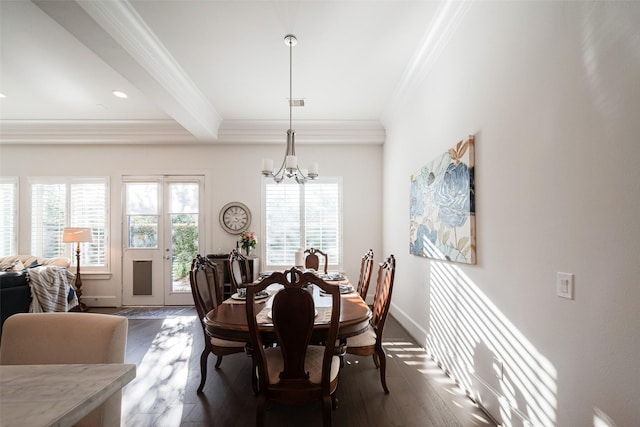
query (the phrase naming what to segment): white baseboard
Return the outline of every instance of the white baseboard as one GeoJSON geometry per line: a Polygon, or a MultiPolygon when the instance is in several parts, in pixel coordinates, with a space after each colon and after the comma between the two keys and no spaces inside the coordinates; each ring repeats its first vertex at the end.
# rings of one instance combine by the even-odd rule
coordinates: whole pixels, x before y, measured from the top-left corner
{"type": "Polygon", "coordinates": [[[426,348],[428,332],[410,317],[407,313],[392,302],[390,306],[390,312],[393,316],[407,331],[412,338],[417,342],[419,346],[426,348]]]}
{"type": "Polygon", "coordinates": [[[511,405],[507,398],[501,393],[493,388],[485,379],[473,372],[470,372],[470,376],[474,379],[475,388],[473,397],[479,407],[486,413],[492,415],[493,420],[498,425],[506,424],[492,414],[499,414],[503,416],[507,416],[509,421],[507,425],[515,427],[533,427],[532,423],[524,413],[511,405]]]}
{"type": "MultiPolygon", "coordinates": [[[[474,385],[479,389],[471,391],[467,391],[470,397],[486,415],[494,421],[497,425],[501,425],[500,421],[496,415],[500,414],[500,408],[508,410],[511,426],[516,427],[529,427],[533,426],[526,415],[517,409],[510,405],[506,398],[498,391],[491,387],[488,382],[473,372],[470,372],[470,376],[475,380],[474,385]]],[[[429,336],[428,332],[403,310],[396,305],[392,303],[390,308],[390,312],[393,316],[407,331],[412,338],[415,339],[419,346],[423,347],[431,358],[436,362],[446,375],[450,375],[443,365],[442,367],[434,355],[445,350],[441,349],[430,349],[427,345],[429,336]]],[[[448,353],[448,356],[456,359],[458,355],[448,353]]],[[[453,381],[458,382],[456,378],[452,378],[453,381]]]]}
{"type": "Polygon", "coordinates": [[[119,299],[114,296],[101,296],[83,295],[81,299],[83,303],[89,307],[118,307],[121,305],[119,299]]]}

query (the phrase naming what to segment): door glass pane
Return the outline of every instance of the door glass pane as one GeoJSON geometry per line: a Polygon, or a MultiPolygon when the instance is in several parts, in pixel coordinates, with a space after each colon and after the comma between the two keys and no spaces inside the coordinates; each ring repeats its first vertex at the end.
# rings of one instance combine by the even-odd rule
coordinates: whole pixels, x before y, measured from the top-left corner
{"type": "Polygon", "coordinates": [[[126,210],[127,214],[149,214],[154,215],[158,213],[158,183],[128,183],[126,186],[126,210]]]}
{"type": "Polygon", "coordinates": [[[170,203],[169,212],[174,213],[198,213],[199,209],[199,188],[198,184],[192,183],[172,183],[170,187],[170,203]]]}
{"type": "Polygon", "coordinates": [[[129,248],[157,248],[158,244],[158,192],[159,188],[158,183],[152,182],[144,182],[140,183],[126,183],[125,189],[126,201],[126,209],[128,240],[127,244],[129,248]]]}
{"type": "Polygon", "coordinates": [[[172,292],[190,292],[189,272],[192,260],[198,252],[198,214],[170,214],[171,221],[172,261],[172,292]]]}
{"type": "Polygon", "coordinates": [[[157,248],[158,242],[158,215],[128,215],[128,248],[157,248]]]}
{"type": "Polygon", "coordinates": [[[198,228],[199,210],[199,183],[170,183],[169,188],[169,215],[171,227],[171,254],[172,292],[190,292],[189,271],[193,258],[197,255],[199,246],[198,238],[199,232],[198,228]]]}

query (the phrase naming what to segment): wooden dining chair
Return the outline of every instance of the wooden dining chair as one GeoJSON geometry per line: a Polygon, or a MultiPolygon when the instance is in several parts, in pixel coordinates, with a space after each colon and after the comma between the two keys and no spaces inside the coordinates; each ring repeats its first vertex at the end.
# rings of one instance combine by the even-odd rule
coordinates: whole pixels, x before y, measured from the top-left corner
{"type": "MultiPolygon", "coordinates": [[[[128,328],[128,321],[126,317],[95,313],[47,312],[45,313],[20,313],[9,317],[5,323],[0,350],[0,365],[85,364],[124,363],[128,328]]],[[[122,392],[118,391],[77,423],[76,426],[121,426],[121,410],[122,392]]]]}
{"type": "Polygon", "coordinates": [[[385,393],[390,393],[386,383],[386,357],[382,345],[382,341],[383,331],[390,305],[394,281],[396,263],[393,254],[379,265],[377,283],[373,306],[373,311],[369,329],[365,333],[348,338],[346,344],[346,352],[350,354],[362,356],[372,356],[375,364],[380,371],[380,380],[385,393]]]}
{"type": "Polygon", "coordinates": [[[206,382],[208,357],[210,353],[218,356],[214,368],[219,369],[223,356],[244,352],[246,343],[242,342],[225,340],[213,337],[207,334],[205,323],[205,317],[209,311],[215,309],[218,305],[222,303],[222,288],[219,283],[219,278],[216,265],[206,258],[198,254],[192,262],[191,269],[189,274],[192,293],[196,310],[198,315],[203,332],[204,342],[204,348],[200,357],[201,379],[197,392],[201,393],[206,382]]]}
{"type": "Polygon", "coordinates": [[[328,272],[328,255],[324,252],[318,249],[313,248],[309,248],[304,251],[305,255],[305,268],[315,269],[316,271],[320,271],[320,256],[324,257],[324,265],[323,269],[325,274],[329,273],[328,272]]]}
{"type": "Polygon", "coordinates": [[[231,292],[233,293],[237,292],[237,288],[246,287],[247,284],[252,282],[249,263],[248,259],[239,251],[234,249],[230,252],[228,265],[231,288],[231,292]]]}
{"type": "Polygon", "coordinates": [[[366,301],[368,290],[373,269],[374,259],[374,254],[371,248],[361,259],[361,264],[360,273],[357,286],[357,291],[361,298],[366,301]]]}
{"type": "MultiPolygon", "coordinates": [[[[250,345],[254,350],[253,354],[258,374],[258,398],[256,416],[256,425],[260,426],[264,424],[265,405],[268,400],[288,404],[297,404],[315,400],[322,401],[323,426],[331,426],[331,410],[336,408],[335,391],[338,383],[339,357],[334,355],[334,344],[338,334],[341,300],[338,286],[327,283],[312,273],[304,273],[294,268],[285,272],[275,272],[257,284],[247,286],[246,313],[250,336],[250,345]],[[323,341],[332,345],[310,345],[314,326],[316,313],[311,289],[305,288],[311,284],[323,290],[331,297],[330,317],[327,321],[326,336],[323,341]],[[263,311],[255,312],[264,305],[255,305],[255,295],[273,284],[279,284],[285,287],[274,296],[272,306],[261,310],[271,310],[271,319],[267,320],[273,322],[278,346],[265,348],[258,318],[265,319],[263,311]]],[[[325,313],[318,313],[318,317],[324,319],[325,313]]],[[[323,306],[320,310],[328,310],[323,306]]]]}

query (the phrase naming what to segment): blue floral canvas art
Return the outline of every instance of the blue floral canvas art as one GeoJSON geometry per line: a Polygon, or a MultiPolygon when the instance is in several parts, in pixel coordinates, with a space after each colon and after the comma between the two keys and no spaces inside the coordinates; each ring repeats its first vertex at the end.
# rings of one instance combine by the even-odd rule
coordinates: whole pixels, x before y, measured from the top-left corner
{"type": "Polygon", "coordinates": [[[474,147],[474,137],[470,136],[467,140],[462,141],[442,155],[426,165],[411,176],[410,199],[410,254],[442,260],[472,264],[476,264],[475,225],[474,147]]]}

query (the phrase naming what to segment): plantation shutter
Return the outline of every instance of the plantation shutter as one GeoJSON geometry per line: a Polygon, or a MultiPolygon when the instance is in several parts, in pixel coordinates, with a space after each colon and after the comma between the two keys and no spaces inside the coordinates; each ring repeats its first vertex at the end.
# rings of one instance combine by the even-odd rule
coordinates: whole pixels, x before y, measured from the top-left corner
{"type": "Polygon", "coordinates": [[[303,187],[295,183],[283,183],[278,184],[272,183],[266,184],[265,193],[265,219],[266,231],[265,235],[266,265],[293,266],[295,259],[295,252],[301,247],[300,193],[303,187]]]}
{"type": "Polygon", "coordinates": [[[277,183],[270,182],[265,183],[265,265],[273,267],[289,267],[295,264],[295,252],[300,248],[305,249],[311,247],[321,250],[329,255],[329,264],[337,268],[341,263],[341,186],[338,178],[323,178],[300,185],[293,181],[277,183]]]}
{"type": "Polygon", "coordinates": [[[63,229],[66,225],[66,212],[67,208],[66,201],[66,185],[61,183],[52,184],[42,183],[32,183],[31,188],[31,254],[37,256],[47,258],[67,256],[62,240],[63,229]]]}
{"type": "Polygon", "coordinates": [[[16,243],[17,239],[17,225],[16,221],[17,215],[17,178],[12,178],[4,177],[0,179],[0,256],[6,256],[13,255],[17,253],[16,243]]]}
{"type": "Polygon", "coordinates": [[[327,253],[330,265],[335,265],[339,264],[340,256],[340,247],[339,243],[340,233],[340,211],[338,185],[337,183],[313,183],[313,185],[307,185],[305,189],[305,248],[313,247],[327,253]]]}
{"type": "Polygon", "coordinates": [[[76,262],[75,251],[75,245],[62,242],[63,228],[68,227],[90,227],[92,231],[93,241],[84,243],[80,245],[82,266],[93,267],[107,267],[107,258],[106,247],[108,203],[107,199],[108,189],[108,178],[74,178],[45,179],[35,178],[30,179],[31,205],[31,253],[36,256],[47,258],[56,257],[67,257],[71,259],[73,266],[76,262]]]}
{"type": "MultiPolygon", "coordinates": [[[[101,180],[81,180],[77,183],[74,179],[70,185],[70,206],[69,225],[75,227],[91,227],[93,242],[81,243],[80,247],[82,256],[81,259],[82,266],[102,266],[106,264],[105,255],[106,237],[105,233],[107,204],[106,203],[106,185],[103,179],[101,180]]],[[[71,263],[75,265],[75,257],[71,263]]]]}

